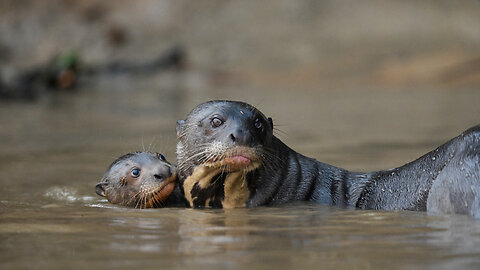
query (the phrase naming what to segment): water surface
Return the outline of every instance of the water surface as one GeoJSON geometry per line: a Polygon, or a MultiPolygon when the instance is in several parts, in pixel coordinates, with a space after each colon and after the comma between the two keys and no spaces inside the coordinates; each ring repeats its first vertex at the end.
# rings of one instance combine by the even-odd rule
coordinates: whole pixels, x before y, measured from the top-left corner
{"type": "Polygon", "coordinates": [[[297,151],[331,164],[353,170],[368,171],[398,166],[414,159],[480,121],[480,93],[473,89],[440,90],[434,89],[357,89],[353,87],[342,89],[270,89],[253,85],[227,85],[217,88],[201,87],[193,74],[183,85],[164,77],[133,81],[118,78],[86,87],[75,94],[61,94],[44,98],[36,103],[0,103],[0,258],[2,269],[116,268],[121,269],[144,268],[202,269],[207,267],[237,269],[309,269],[454,269],[480,269],[480,222],[465,216],[441,216],[418,212],[363,211],[303,203],[275,207],[231,210],[211,209],[198,210],[175,208],[145,210],[129,209],[112,205],[95,194],[94,187],[109,164],[119,155],[134,150],[149,149],[161,152],[174,163],[175,135],[174,130],[175,120],[185,116],[197,103],[211,99],[227,98],[246,101],[253,104],[274,119],[279,137],[297,151]],[[188,85],[193,79],[195,87],[188,85]]]}

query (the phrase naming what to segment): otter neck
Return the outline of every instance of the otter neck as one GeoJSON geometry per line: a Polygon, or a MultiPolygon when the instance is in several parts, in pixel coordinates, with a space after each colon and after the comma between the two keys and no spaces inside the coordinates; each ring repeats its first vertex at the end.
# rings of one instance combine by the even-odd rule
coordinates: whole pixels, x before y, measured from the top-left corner
{"type": "Polygon", "coordinates": [[[261,205],[272,205],[295,201],[311,201],[333,205],[348,206],[355,206],[363,189],[369,178],[369,174],[358,173],[350,172],[346,170],[320,162],[297,153],[281,142],[278,138],[274,137],[272,141],[272,145],[271,149],[275,149],[275,158],[273,166],[266,166],[261,170],[257,170],[249,179],[249,190],[252,192],[246,206],[251,207],[261,205]]]}
{"type": "Polygon", "coordinates": [[[410,163],[394,169],[367,173],[352,172],[304,156],[292,150],[278,139],[274,137],[272,149],[276,149],[276,155],[279,161],[275,169],[265,169],[256,171],[254,176],[248,179],[251,193],[246,205],[250,207],[261,205],[272,205],[295,201],[311,201],[325,204],[366,209],[405,210],[426,210],[427,199],[433,182],[444,167],[454,155],[455,147],[447,147],[451,144],[459,144],[454,140],[450,144],[446,144],[410,163]],[[402,181],[402,179],[409,179],[412,181],[402,181]],[[432,172],[426,175],[425,171],[432,172]]]}

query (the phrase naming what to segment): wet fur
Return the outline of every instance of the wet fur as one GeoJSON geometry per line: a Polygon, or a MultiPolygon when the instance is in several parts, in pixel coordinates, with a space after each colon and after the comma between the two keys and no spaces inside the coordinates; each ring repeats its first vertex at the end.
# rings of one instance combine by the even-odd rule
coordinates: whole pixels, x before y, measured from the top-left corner
{"type": "MultiPolygon", "coordinates": [[[[248,187],[248,197],[245,201],[245,207],[252,207],[266,205],[275,205],[295,201],[306,201],[364,209],[407,210],[468,214],[480,218],[480,165],[479,161],[480,137],[480,126],[473,127],[450,141],[410,163],[394,169],[367,173],[352,172],[323,163],[295,152],[272,134],[273,125],[264,136],[262,143],[254,147],[261,158],[261,166],[243,174],[248,187]]],[[[177,129],[179,140],[177,147],[178,170],[180,183],[184,183],[209,157],[208,150],[212,143],[223,139],[202,126],[202,119],[217,111],[235,114],[240,108],[267,119],[252,106],[244,103],[227,101],[212,101],[200,105],[192,111],[186,119],[178,122],[177,129]]],[[[192,206],[205,206],[205,202],[209,199],[209,206],[221,207],[221,203],[211,203],[225,194],[224,183],[230,173],[222,172],[205,180],[212,185],[205,189],[198,186],[200,179],[195,179],[192,187],[184,192],[194,194],[196,198],[202,198],[197,204],[191,200],[192,206]]],[[[244,121],[241,115],[236,115],[233,121],[244,121]]],[[[240,190],[237,184],[235,190],[240,190]]]]}
{"type": "MultiPolygon", "coordinates": [[[[246,147],[242,145],[232,145],[224,141],[216,140],[211,141],[207,138],[213,135],[214,131],[210,130],[205,131],[205,136],[198,136],[194,131],[199,125],[199,120],[188,119],[189,121],[179,121],[177,128],[177,133],[179,140],[177,147],[177,158],[179,171],[179,179],[183,188],[188,205],[192,207],[219,207],[230,208],[245,207],[251,191],[248,187],[248,179],[251,173],[260,167],[272,167],[270,161],[275,159],[264,145],[257,144],[246,147]],[[236,171],[232,171],[232,168],[227,164],[221,167],[210,167],[211,161],[220,161],[227,157],[233,156],[242,153],[247,154],[253,159],[251,165],[236,171]]],[[[204,115],[204,106],[217,106],[213,103],[203,104],[194,109],[190,114],[192,118],[205,120],[203,119],[209,115],[204,115]]],[[[245,114],[255,112],[265,120],[265,124],[272,128],[271,121],[253,107],[246,104],[241,108],[245,114]]],[[[258,135],[256,140],[268,143],[272,136],[268,135],[261,138],[258,135]]]]}
{"type": "Polygon", "coordinates": [[[101,196],[105,197],[110,203],[137,208],[144,208],[161,207],[179,205],[184,205],[183,195],[178,187],[175,187],[174,192],[165,198],[164,189],[168,184],[177,182],[177,177],[176,173],[171,173],[172,166],[166,161],[158,160],[157,153],[143,152],[133,152],[120,157],[111,164],[100,181],[96,186],[96,193],[101,196]],[[129,175],[132,168],[140,168],[142,173],[138,179],[132,179],[129,175]],[[157,174],[162,176],[162,180],[155,179],[152,174],[157,174]]]}

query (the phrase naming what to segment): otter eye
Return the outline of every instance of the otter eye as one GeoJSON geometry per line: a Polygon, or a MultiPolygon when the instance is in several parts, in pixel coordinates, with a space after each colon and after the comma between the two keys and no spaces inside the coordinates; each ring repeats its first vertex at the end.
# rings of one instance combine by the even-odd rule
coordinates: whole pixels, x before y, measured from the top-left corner
{"type": "Polygon", "coordinates": [[[166,158],[164,157],[165,156],[159,153],[157,155],[158,159],[163,160],[161,161],[166,161],[166,158]]]}
{"type": "Polygon", "coordinates": [[[132,177],[137,178],[139,175],[140,177],[140,174],[141,170],[137,168],[133,168],[135,169],[132,169],[131,173],[130,173],[132,177]]]}
{"type": "Polygon", "coordinates": [[[211,121],[211,123],[212,127],[216,127],[214,128],[221,126],[224,122],[223,120],[217,117],[214,117],[211,121]]]}
{"type": "Polygon", "coordinates": [[[254,124],[255,128],[259,129],[262,128],[263,125],[260,119],[258,118],[256,119],[254,124]]]}

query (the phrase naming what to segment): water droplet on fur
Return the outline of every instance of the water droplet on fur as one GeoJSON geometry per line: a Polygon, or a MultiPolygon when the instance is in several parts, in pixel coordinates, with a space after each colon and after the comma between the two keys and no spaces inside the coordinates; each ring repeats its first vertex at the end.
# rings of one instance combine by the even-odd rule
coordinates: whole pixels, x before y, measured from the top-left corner
{"type": "Polygon", "coordinates": [[[436,157],[432,157],[432,160],[436,160],[436,157]]]}

